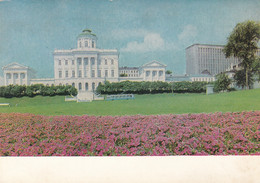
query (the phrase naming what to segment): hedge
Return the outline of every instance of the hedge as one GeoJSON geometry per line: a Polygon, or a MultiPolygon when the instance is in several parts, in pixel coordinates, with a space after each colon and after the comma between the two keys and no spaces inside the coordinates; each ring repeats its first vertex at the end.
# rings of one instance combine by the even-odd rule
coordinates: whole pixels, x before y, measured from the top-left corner
{"type": "Polygon", "coordinates": [[[199,93],[206,92],[206,86],[209,82],[190,82],[186,81],[180,82],[173,82],[171,83],[158,81],[154,82],[137,82],[127,81],[111,83],[107,81],[103,84],[100,84],[97,88],[97,92],[103,94],[111,94],[128,93],[139,94],[160,93],[172,93],[170,92],[179,93],[199,93]]]}
{"type": "Polygon", "coordinates": [[[47,96],[64,95],[77,95],[77,90],[76,88],[71,86],[72,85],[63,86],[65,85],[59,86],[46,86],[42,84],[34,84],[29,86],[21,85],[12,85],[4,86],[0,87],[0,97],[10,98],[13,97],[21,97],[26,96],[33,97],[37,95],[47,96]]]}

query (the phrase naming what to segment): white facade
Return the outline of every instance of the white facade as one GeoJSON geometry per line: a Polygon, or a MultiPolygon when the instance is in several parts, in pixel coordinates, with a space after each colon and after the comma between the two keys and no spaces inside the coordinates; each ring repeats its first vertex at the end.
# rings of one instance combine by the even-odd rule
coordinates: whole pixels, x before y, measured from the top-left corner
{"type": "Polygon", "coordinates": [[[89,29],[85,29],[77,38],[77,48],[68,50],[55,50],[53,54],[54,58],[54,78],[46,78],[36,79],[34,71],[28,67],[17,63],[13,63],[3,67],[4,75],[4,85],[14,84],[23,85],[40,84],[49,85],[73,85],[80,93],[89,91],[90,92],[96,89],[99,84],[107,81],[112,82],[116,82],[128,80],[133,81],[165,81],[165,70],[166,66],[157,61],[153,61],[143,65],[140,67],[128,67],[123,71],[119,69],[119,52],[114,49],[100,49],[96,47],[97,43],[97,37],[89,29]],[[126,73],[128,73],[128,77],[119,77],[119,71],[126,73]]]}
{"type": "Polygon", "coordinates": [[[143,78],[143,81],[165,81],[165,73],[166,65],[163,64],[157,61],[153,61],[148,63],[147,63],[142,66],[141,65],[140,72],[140,77],[143,78]]]}
{"type": "Polygon", "coordinates": [[[6,86],[11,84],[16,85],[29,85],[32,78],[35,78],[35,71],[30,68],[17,63],[12,63],[6,66],[2,67],[4,74],[4,85],[6,86]]]}
{"type": "Polygon", "coordinates": [[[139,77],[139,68],[137,67],[128,67],[124,66],[126,67],[121,67],[120,66],[119,71],[120,76],[121,74],[125,74],[126,76],[124,77],[129,77],[134,78],[139,77]]]}
{"type": "Polygon", "coordinates": [[[80,91],[90,91],[95,90],[99,83],[101,83],[107,80],[111,82],[117,82],[119,74],[118,69],[119,61],[118,63],[119,54],[117,50],[108,50],[100,49],[96,48],[96,43],[97,39],[95,34],[91,33],[91,30],[85,29],[78,37],[77,43],[78,47],[76,49],[66,50],[55,50],[53,54],[54,56],[54,79],[55,85],[71,85],[76,87],[80,91]]]}
{"type": "MultiPolygon", "coordinates": [[[[216,75],[222,72],[224,72],[229,68],[231,64],[236,65],[240,63],[239,59],[234,57],[232,57],[226,58],[224,53],[223,52],[224,46],[222,45],[216,45],[198,44],[194,44],[186,48],[186,74],[192,75],[197,74],[201,74],[204,72],[202,71],[207,71],[212,75],[216,75]]],[[[258,49],[256,55],[260,56],[260,49],[258,49]]]]}

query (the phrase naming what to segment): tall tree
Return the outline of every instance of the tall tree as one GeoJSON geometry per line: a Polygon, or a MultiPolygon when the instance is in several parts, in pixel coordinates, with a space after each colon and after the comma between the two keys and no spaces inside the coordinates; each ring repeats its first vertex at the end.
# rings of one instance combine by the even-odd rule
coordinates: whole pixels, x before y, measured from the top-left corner
{"type": "Polygon", "coordinates": [[[260,22],[248,21],[244,21],[246,22],[238,23],[228,38],[228,42],[225,46],[223,51],[224,51],[226,57],[230,57],[232,56],[236,57],[240,60],[241,64],[241,65],[245,71],[246,78],[245,76],[245,78],[246,88],[249,89],[249,79],[248,74],[251,70],[253,64],[256,59],[256,52],[258,48],[258,42],[260,38],[260,22]]]}
{"type": "Polygon", "coordinates": [[[231,83],[231,80],[225,73],[221,73],[217,75],[217,81],[216,79],[215,85],[214,87],[217,92],[222,91],[228,90],[231,83]]]}

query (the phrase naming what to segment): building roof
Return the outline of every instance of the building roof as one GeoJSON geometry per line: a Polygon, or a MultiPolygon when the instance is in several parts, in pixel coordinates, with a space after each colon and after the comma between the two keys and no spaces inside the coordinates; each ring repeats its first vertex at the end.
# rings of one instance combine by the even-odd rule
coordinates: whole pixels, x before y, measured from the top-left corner
{"type": "Polygon", "coordinates": [[[150,62],[142,65],[141,67],[166,67],[167,65],[161,63],[155,60],[154,60],[150,62]]]}
{"type": "Polygon", "coordinates": [[[11,63],[7,65],[2,67],[3,70],[10,70],[8,69],[15,70],[29,70],[33,72],[34,73],[35,73],[37,72],[33,69],[27,66],[25,66],[21,64],[14,62],[15,63],[11,63]]]}
{"type": "Polygon", "coordinates": [[[224,45],[220,45],[208,44],[202,44],[196,43],[194,44],[193,44],[187,47],[186,49],[187,49],[194,46],[203,46],[216,47],[224,47],[224,45]]]}
{"type": "Polygon", "coordinates": [[[123,67],[119,67],[119,70],[138,70],[140,68],[138,67],[129,67],[125,66],[123,67]]]}
{"type": "Polygon", "coordinates": [[[83,32],[79,34],[78,37],[95,37],[96,39],[96,35],[93,33],[92,32],[90,29],[85,29],[82,31],[83,32]]]}

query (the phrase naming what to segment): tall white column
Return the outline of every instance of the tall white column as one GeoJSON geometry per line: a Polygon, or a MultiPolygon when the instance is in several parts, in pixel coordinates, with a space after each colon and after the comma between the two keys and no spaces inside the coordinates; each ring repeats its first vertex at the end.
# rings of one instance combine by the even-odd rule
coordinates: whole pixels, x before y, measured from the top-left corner
{"type": "Polygon", "coordinates": [[[75,78],[78,78],[78,57],[76,57],[75,60],[75,78]]]}
{"type": "MultiPolygon", "coordinates": [[[[84,65],[85,64],[84,61],[84,57],[80,58],[82,59],[82,77],[85,78],[85,74],[84,65]]],[[[84,44],[85,44],[85,43],[84,42],[84,44]]],[[[83,86],[82,87],[83,89],[83,86]]]]}
{"type": "Polygon", "coordinates": [[[15,84],[15,80],[14,75],[15,73],[13,71],[12,76],[12,83],[10,84],[15,84]]]}
{"type": "Polygon", "coordinates": [[[98,57],[97,56],[93,57],[95,58],[95,68],[96,66],[95,71],[95,75],[97,78],[98,72],[98,57]]]}
{"type": "Polygon", "coordinates": [[[92,63],[91,57],[88,58],[89,66],[89,78],[93,77],[92,76],[92,65],[91,67],[92,63]]]}

